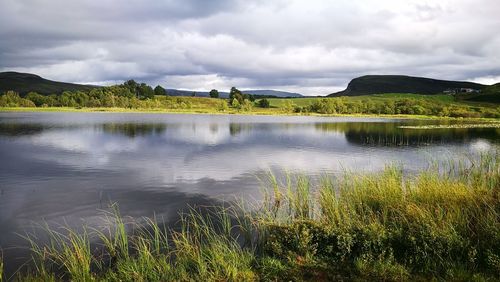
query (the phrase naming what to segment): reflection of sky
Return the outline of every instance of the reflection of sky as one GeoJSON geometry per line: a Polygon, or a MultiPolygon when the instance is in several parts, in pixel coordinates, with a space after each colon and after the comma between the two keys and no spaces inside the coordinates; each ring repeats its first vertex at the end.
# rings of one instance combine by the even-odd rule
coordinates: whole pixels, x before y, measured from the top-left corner
{"type": "MultiPolygon", "coordinates": [[[[16,143],[39,148],[38,152],[31,157],[41,162],[48,161],[77,169],[129,170],[144,181],[151,179],[159,180],[161,185],[174,183],[178,181],[195,181],[205,178],[209,178],[219,181],[227,181],[246,173],[255,173],[260,170],[267,170],[273,167],[294,171],[313,173],[328,171],[337,171],[341,168],[372,169],[379,169],[389,162],[400,162],[410,167],[422,165],[429,156],[439,157],[432,153],[446,150],[463,152],[467,146],[446,144],[432,147],[395,148],[362,146],[349,144],[343,133],[332,131],[327,132],[319,130],[310,124],[293,124],[286,126],[275,124],[268,125],[248,124],[241,126],[237,134],[231,135],[229,123],[189,124],[185,123],[167,127],[161,134],[136,136],[132,138],[115,131],[111,133],[90,127],[73,128],[69,129],[62,128],[47,130],[20,140],[16,143]]],[[[491,146],[489,142],[481,139],[472,142],[467,147],[473,150],[485,150],[491,146]]]]}
{"type": "MultiPolygon", "coordinates": [[[[486,151],[493,146],[490,138],[472,138],[468,135],[458,142],[438,142],[420,146],[375,146],[352,141],[366,138],[357,131],[352,131],[347,139],[346,132],[350,126],[368,122],[379,124],[388,120],[335,118],[184,115],[96,114],[39,114],[10,113],[0,115],[0,144],[0,229],[25,224],[29,220],[69,218],[76,221],[79,217],[94,222],[96,211],[107,201],[119,201],[123,213],[137,216],[150,215],[155,211],[161,214],[173,213],[187,203],[198,203],[233,195],[247,195],[259,197],[257,176],[270,170],[298,172],[315,175],[336,172],[346,169],[357,171],[382,169],[387,163],[400,163],[409,171],[426,165],[429,159],[444,159],[470,152],[486,151]],[[325,130],[316,124],[341,122],[348,123],[333,130],[325,130]],[[15,126],[30,127],[29,131],[15,126]]],[[[380,133],[376,131],[370,133],[371,138],[379,136],[386,138],[390,131],[380,133]]],[[[9,241],[0,235],[0,245],[9,241]]],[[[454,138],[462,136],[455,133],[454,138]]]]}
{"type": "Polygon", "coordinates": [[[31,157],[40,162],[50,162],[80,170],[90,169],[117,170],[126,170],[137,172],[137,176],[145,180],[153,178],[162,180],[160,184],[167,184],[177,181],[196,181],[203,178],[209,178],[219,181],[226,181],[244,174],[277,167],[293,171],[312,173],[324,171],[338,170],[341,165],[346,168],[379,169],[388,161],[398,161],[416,153],[415,150],[406,150],[402,156],[388,150],[376,150],[349,145],[344,136],[340,133],[319,131],[312,126],[302,126],[283,128],[277,127],[255,128],[249,127],[235,136],[231,136],[228,125],[220,125],[216,131],[204,126],[187,124],[176,127],[156,136],[139,136],[132,138],[114,133],[110,134],[89,128],[57,129],[44,131],[39,134],[22,139],[18,143],[40,149],[31,157]]]}

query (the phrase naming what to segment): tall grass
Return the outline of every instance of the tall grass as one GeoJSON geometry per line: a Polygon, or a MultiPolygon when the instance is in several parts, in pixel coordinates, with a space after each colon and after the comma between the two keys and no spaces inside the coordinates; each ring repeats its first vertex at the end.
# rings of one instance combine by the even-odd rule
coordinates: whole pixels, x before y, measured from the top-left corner
{"type": "Polygon", "coordinates": [[[0,282],[3,281],[3,257],[1,253],[0,254],[0,282]]]}
{"type": "Polygon", "coordinates": [[[213,207],[202,209],[193,209],[181,216],[179,229],[169,229],[163,226],[157,218],[145,219],[141,223],[124,221],[115,205],[104,217],[108,223],[105,229],[84,228],[79,232],[63,227],[60,232],[45,228],[50,240],[45,244],[37,243],[36,237],[27,236],[32,246],[34,267],[31,272],[19,274],[21,278],[32,277],[42,280],[62,280],[85,281],[96,280],[119,281],[198,281],[313,280],[317,281],[358,279],[395,281],[434,278],[457,281],[500,279],[500,160],[498,152],[477,158],[433,165],[428,169],[412,175],[405,175],[400,167],[390,166],[380,173],[357,173],[347,172],[340,176],[323,178],[318,182],[301,175],[288,175],[283,178],[270,175],[262,202],[252,209],[242,208],[246,203],[229,207],[213,207]]]}
{"type": "Polygon", "coordinates": [[[306,206],[297,206],[297,197],[302,197],[302,201],[311,201],[300,193],[308,186],[299,178],[296,182],[296,189],[290,196],[282,191],[291,191],[286,183],[282,189],[273,188],[275,196],[265,198],[269,202],[273,202],[273,214],[282,214],[282,218],[294,220],[285,224],[278,217],[266,217],[263,224],[269,228],[267,253],[287,261],[299,261],[317,266],[326,265],[324,272],[328,273],[328,266],[337,265],[359,275],[370,275],[381,274],[371,279],[388,279],[389,273],[396,280],[408,278],[408,274],[469,280],[477,273],[499,275],[500,241],[500,170],[498,153],[462,162],[454,162],[429,169],[412,176],[404,176],[401,169],[391,166],[379,173],[361,174],[346,173],[341,177],[324,179],[318,187],[315,201],[318,207],[318,212],[309,212],[309,217],[297,216],[297,210],[302,216],[301,208],[306,206]]]}

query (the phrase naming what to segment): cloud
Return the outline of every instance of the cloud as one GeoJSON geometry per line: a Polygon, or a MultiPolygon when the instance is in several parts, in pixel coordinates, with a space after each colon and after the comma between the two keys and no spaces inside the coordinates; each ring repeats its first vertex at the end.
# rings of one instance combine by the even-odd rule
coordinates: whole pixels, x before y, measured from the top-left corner
{"type": "Polygon", "coordinates": [[[483,81],[500,76],[500,18],[500,2],[493,0],[398,1],[394,0],[371,1],[367,0],[353,1],[238,1],[220,0],[207,2],[199,0],[177,1],[121,1],[115,0],[93,1],[23,1],[5,0],[0,3],[0,70],[28,71],[56,80],[110,84],[132,78],[170,88],[205,90],[215,88],[226,90],[233,86],[244,88],[266,88],[296,91],[311,95],[331,93],[345,87],[351,78],[366,74],[404,74],[449,79],[483,81]]]}

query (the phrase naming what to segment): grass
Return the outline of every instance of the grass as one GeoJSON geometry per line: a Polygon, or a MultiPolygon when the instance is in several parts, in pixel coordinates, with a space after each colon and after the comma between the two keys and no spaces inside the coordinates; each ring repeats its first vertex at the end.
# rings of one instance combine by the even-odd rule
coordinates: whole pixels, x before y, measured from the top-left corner
{"type": "Polygon", "coordinates": [[[313,97],[315,98],[303,97],[305,98],[269,98],[270,105],[271,107],[280,108],[285,104],[285,101],[290,101],[294,104],[298,106],[306,106],[310,105],[315,101],[322,98],[313,97]]]}
{"type": "Polygon", "coordinates": [[[358,96],[357,95],[358,99],[373,98],[377,98],[381,99],[388,98],[411,98],[415,99],[432,100],[443,102],[450,102],[450,103],[455,101],[454,97],[450,95],[423,95],[419,94],[399,93],[387,93],[383,94],[378,94],[366,96],[358,96]]]}
{"type": "Polygon", "coordinates": [[[500,153],[494,152],[475,158],[431,165],[428,169],[406,176],[398,166],[389,166],[381,172],[369,173],[346,172],[338,176],[325,176],[318,182],[301,175],[291,175],[281,178],[271,175],[263,181],[265,187],[262,201],[251,208],[242,208],[246,203],[192,210],[182,216],[178,229],[167,229],[155,218],[142,220],[143,224],[125,221],[114,206],[104,217],[108,223],[105,229],[97,230],[84,227],[78,232],[63,227],[60,232],[45,228],[51,240],[47,243],[37,243],[34,236],[26,236],[32,244],[33,260],[31,270],[18,274],[18,280],[128,281],[286,281],[374,280],[394,281],[415,280],[492,281],[500,279],[500,153]]]}
{"type": "MultiPolygon", "coordinates": [[[[352,101],[361,101],[366,100],[379,101],[401,99],[407,98],[421,100],[432,101],[436,101],[448,103],[452,103],[456,102],[454,97],[450,95],[423,95],[419,94],[399,93],[387,93],[383,94],[365,95],[359,96],[345,97],[345,99],[352,101]]],[[[269,99],[271,107],[282,107],[287,100],[292,101],[295,105],[300,106],[306,106],[310,105],[316,101],[321,98],[316,97],[312,98],[304,97],[306,98],[273,98],[269,99]]]]}
{"type": "MultiPolygon", "coordinates": [[[[388,93],[384,94],[365,95],[359,96],[346,97],[344,98],[353,101],[358,101],[365,100],[369,99],[375,101],[381,101],[393,99],[410,98],[414,99],[427,100],[431,100],[450,103],[455,101],[454,97],[449,95],[423,95],[419,94],[397,93],[388,93]]],[[[271,107],[282,107],[284,103],[288,100],[293,102],[296,106],[306,106],[310,105],[319,99],[322,99],[322,97],[312,97],[310,98],[306,97],[304,98],[272,98],[268,99],[270,102],[271,107]]]]}

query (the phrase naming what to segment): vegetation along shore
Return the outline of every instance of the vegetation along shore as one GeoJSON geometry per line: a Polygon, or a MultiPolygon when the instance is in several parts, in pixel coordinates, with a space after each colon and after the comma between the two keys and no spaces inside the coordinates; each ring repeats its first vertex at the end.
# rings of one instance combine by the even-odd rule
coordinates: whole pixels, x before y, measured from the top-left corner
{"type": "Polygon", "coordinates": [[[365,96],[325,98],[262,98],[240,95],[240,91],[234,88],[236,98],[228,99],[219,98],[154,95],[148,98],[138,98],[122,86],[115,86],[103,88],[93,89],[88,94],[84,92],[65,92],[61,95],[53,95],[45,96],[32,92],[23,97],[12,91],[8,91],[0,96],[0,110],[5,111],[88,111],[111,112],[146,112],[232,114],[305,115],[352,115],[375,116],[405,116],[451,118],[486,118],[495,119],[500,118],[500,108],[497,104],[455,101],[453,97],[446,95],[384,94],[365,96]]]}

